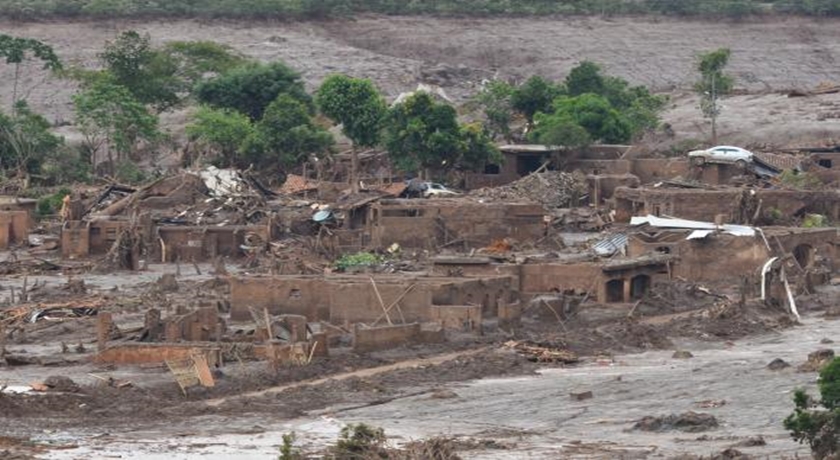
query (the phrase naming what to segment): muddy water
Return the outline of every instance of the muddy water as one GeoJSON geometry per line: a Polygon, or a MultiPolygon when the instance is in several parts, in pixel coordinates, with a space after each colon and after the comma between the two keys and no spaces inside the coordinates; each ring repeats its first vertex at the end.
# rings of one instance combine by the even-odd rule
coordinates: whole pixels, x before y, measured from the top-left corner
{"type": "Polygon", "coordinates": [[[813,389],[817,374],[796,372],[793,367],[779,372],[765,369],[773,358],[782,358],[795,366],[804,361],[808,352],[833,345],[820,345],[820,339],[840,337],[840,322],[810,317],[794,329],[726,344],[681,343],[681,348],[690,350],[695,357],[683,360],[672,359],[670,350],[617,357],[612,364],[590,363],[569,369],[546,369],[536,376],[477,380],[448,386],[458,397],[436,400],[427,394],[399,399],[386,404],[347,410],[336,408],[289,421],[271,420],[264,417],[204,417],[191,420],[189,426],[162,425],[159,429],[128,434],[97,436],[86,433],[46,433],[41,439],[78,443],[78,449],[51,452],[44,458],[61,459],[102,458],[116,456],[126,459],[238,458],[247,460],[273,458],[284,432],[295,431],[302,446],[318,446],[333,440],[344,423],[363,422],[383,427],[396,443],[436,435],[494,439],[512,448],[466,452],[465,458],[485,459],[540,458],[608,458],[622,455],[626,458],[666,457],[680,453],[713,454],[757,435],[764,436],[766,446],[736,447],[743,452],[773,458],[796,455],[807,456],[807,450],[793,442],[781,427],[781,421],[792,409],[792,389],[802,386],[813,389]],[[630,430],[634,421],[648,415],[667,415],[691,410],[715,415],[721,426],[703,433],[649,433],[630,430]],[[576,402],[568,394],[592,390],[594,398],[576,402]],[[714,401],[719,407],[700,407],[705,401],[714,401]]]}

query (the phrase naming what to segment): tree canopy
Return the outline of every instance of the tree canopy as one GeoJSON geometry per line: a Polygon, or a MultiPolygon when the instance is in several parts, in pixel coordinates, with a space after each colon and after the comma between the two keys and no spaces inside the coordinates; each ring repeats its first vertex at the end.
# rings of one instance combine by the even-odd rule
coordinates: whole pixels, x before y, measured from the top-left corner
{"type": "Polygon", "coordinates": [[[533,76],[524,83],[513,90],[511,97],[511,103],[513,108],[523,114],[529,122],[533,122],[534,115],[539,112],[547,112],[550,110],[552,101],[563,92],[558,86],[547,80],[539,76],[533,76]]]}
{"type": "Polygon", "coordinates": [[[840,450],[840,358],[835,358],[820,372],[819,389],[821,399],[817,401],[812,399],[804,390],[799,389],[794,392],[795,411],[784,420],[784,427],[791,432],[791,436],[800,443],[807,443],[811,449],[813,457],[818,460],[836,458],[840,450]]]}
{"type": "Polygon", "coordinates": [[[138,102],[150,105],[159,110],[165,110],[179,104],[179,94],[184,88],[181,80],[177,78],[178,64],[172,56],[153,48],[149,34],[142,35],[135,31],[129,30],[121,34],[114,40],[107,43],[104,50],[99,56],[107,71],[107,76],[115,84],[125,87],[138,102]]]}
{"type": "Polygon", "coordinates": [[[186,131],[189,136],[203,147],[215,154],[213,163],[220,167],[230,167],[236,165],[237,157],[244,140],[254,135],[254,127],[250,119],[245,115],[230,109],[215,109],[208,107],[201,107],[195,115],[193,123],[187,126],[186,131]]]}
{"type": "Polygon", "coordinates": [[[50,133],[50,123],[40,115],[32,111],[25,101],[18,101],[12,115],[8,115],[0,111],[0,171],[6,171],[10,170],[24,174],[35,174],[39,172],[42,164],[45,159],[56,152],[63,143],[63,139],[50,133]]]}
{"type": "Polygon", "coordinates": [[[313,107],[312,100],[305,90],[299,74],[282,62],[275,62],[268,64],[252,63],[234,68],[214,78],[201,82],[196,86],[195,95],[200,102],[218,108],[227,108],[236,110],[250,117],[253,122],[261,119],[266,108],[282,94],[286,94],[298,101],[311,113],[313,107]]]}
{"type": "Polygon", "coordinates": [[[510,125],[513,115],[512,97],[514,92],[514,87],[505,81],[497,80],[493,80],[486,85],[476,97],[476,101],[483,109],[484,114],[487,120],[487,126],[492,137],[501,136],[509,141],[511,136],[510,125]]]}
{"type": "Polygon", "coordinates": [[[385,102],[370,80],[364,79],[352,78],[345,75],[336,74],[326,78],[319,89],[316,96],[316,103],[323,114],[342,125],[342,132],[353,142],[354,146],[371,147],[379,143],[381,123],[386,111],[385,102]]]}
{"type": "Polygon", "coordinates": [[[106,81],[97,81],[90,86],[73,96],[77,124],[85,137],[85,142],[93,161],[97,152],[103,147],[107,147],[109,152],[116,152],[118,160],[131,153],[138,141],[154,142],[160,138],[157,116],[149,113],[145,106],[125,87],[106,81]]]}
{"type": "Polygon", "coordinates": [[[303,102],[288,94],[280,94],[265,110],[262,118],[255,126],[255,130],[250,137],[246,139],[241,149],[240,167],[252,164],[259,167],[270,167],[276,165],[286,168],[300,164],[311,154],[325,153],[334,142],[329,132],[314,123],[307,107],[303,102]]]}
{"type": "Polygon", "coordinates": [[[458,123],[455,109],[448,104],[437,102],[426,92],[417,92],[389,110],[385,120],[384,143],[396,167],[407,172],[423,169],[442,170],[476,168],[489,161],[499,161],[498,152],[481,129],[473,125],[462,128],[458,123]]]}

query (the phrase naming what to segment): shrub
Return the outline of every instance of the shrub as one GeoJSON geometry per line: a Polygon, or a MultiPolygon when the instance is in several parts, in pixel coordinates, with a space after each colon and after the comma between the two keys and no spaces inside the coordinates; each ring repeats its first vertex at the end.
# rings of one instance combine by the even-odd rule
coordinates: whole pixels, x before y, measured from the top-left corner
{"type": "Polygon", "coordinates": [[[792,437],[799,443],[808,443],[815,459],[819,460],[835,458],[840,451],[840,358],[834,358],[821,372],[818,386],[821,397],[821,401],[815,401],[802,389],[796,390],[794,394],[795,411],[784,420],[784,427],[791,432],[792,437]]]}
{"type": "Polygon", "coordinates": [[[380,455],[377,455],[384,445],[387,438],[386,437],[383,429],[371,427],[363,423],[351,424],[342,428],[339,439],[336,443],[332,450],[336,460],[346,460],[364,458],[373,454],[377,458],[384,458],[380,455]]]}
{"type": "Polygon", "coordinates": [[[367,252],[360,252],[355,254],[346,254],[337,260],[336,264],[336,268],[343,271],[352,267],[367,267],[376,265],[381,263],[383,259],[381,256],[367,252]]]}
{"type": "Polygon", "coordinates": [[[785,170],[779,175],[778,179],[782,184],[793,188],[802,189],[815,189],[821,187],[822,183],[816,176],[806,172],[800,172],[792,170],[785,170]]]}
{"type": "Polygon", "coordinates": [[[64,197],[72,193],[69,189],[63,188],[51,195],[41,197],[37,203],[37,213],[40,217],[56,214],[61,208],[64,197]]]}

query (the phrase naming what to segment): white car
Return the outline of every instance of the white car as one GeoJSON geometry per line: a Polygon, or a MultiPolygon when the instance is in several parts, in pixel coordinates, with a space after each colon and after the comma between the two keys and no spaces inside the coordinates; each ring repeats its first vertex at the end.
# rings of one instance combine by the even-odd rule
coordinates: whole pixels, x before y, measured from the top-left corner
{"type": "Polygon", "coordinates": [[[717,146],[704,150],[699,150],[691,151],[688,155],[693,164],[700,165],[707,163],[726,163],[735,164],[744,169],[747,165],[753,161],[753,153],[742,148],[729,146],[717,146]]]}
{"type": "Polygon", "coordinates": [[[447,188],[441,184],[435,183],[425,183],[423,190],[423,196],[427,198],[434,197],[449,196],[453,196],[460,195],[460,193],[447,188]]]}

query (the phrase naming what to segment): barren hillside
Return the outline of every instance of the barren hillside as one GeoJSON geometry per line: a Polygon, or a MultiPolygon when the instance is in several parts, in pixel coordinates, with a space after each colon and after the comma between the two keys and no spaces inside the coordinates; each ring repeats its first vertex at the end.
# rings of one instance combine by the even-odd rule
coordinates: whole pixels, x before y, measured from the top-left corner
{"type": "MultiPolygon", "coordinates": [[[[155,41],[184,40],[216,40],[230,45],[244,54],[264,60],[283,59],[302,72],[311,87],[331,72],[343,72],[373,79],[380,88],[392,97],[424,81],[440,84],[454,100],[463,101],[471,95],[482,79],[494,77],[519,78],[534,74],[560,79],[579,61],[588,59],[600,63],[608,72],[674,95],[689,87],[695,77],[692,67],[694,57],[700,52],[724,46],[734,51],[730,69],[737,78],[739,87],[754,94],[745,99],[734,98],[726,105],[723,130],[740,142],[795,143],[831,135],[840,129],[831,117],[817,116],[817,112],[836,111],[837,98],[810,98],[790,105],[786,99],[770,93],[792,88],[811,88],[822,82],[840,81],[840,69],[835,61],[840,55],[840,21],[793,19],[756,23],[710,22],[629,18],[483,19],[440,19],[425,17],[368,17],[355,20],[299,23],[198,22],[82,22],[1,24],[0,32],[41,39],[54,46],[66,61],[92,65],[104,42],[128,27],[150,33],[155,41]],[[751,134],[759,126],[761,133],[751,134]]],[[[67,82],[44,82],[39,78],[23,83],[32,104],[57,123],[72,120],[69,99],[72,89],[67,82]]],[[[680,96],[665,117],[682,137],[702,137],[703,123],[694,116],[693,99],[680,96]]],[[[0,92],[7,106],[11,93],[11,68],[0,66],[0,92]]]]}

